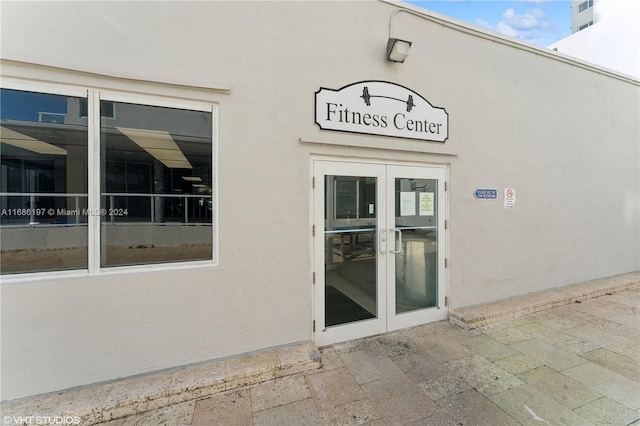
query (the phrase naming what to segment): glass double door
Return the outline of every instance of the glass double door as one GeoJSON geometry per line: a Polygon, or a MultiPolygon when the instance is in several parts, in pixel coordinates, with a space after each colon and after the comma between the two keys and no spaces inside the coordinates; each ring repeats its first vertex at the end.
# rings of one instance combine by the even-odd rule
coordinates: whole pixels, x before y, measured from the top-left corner
{"type": "Polygon", "coordinates": [[[314,191],[314,271],[315,275],[314,298],[315,342],[318,346],[386,332],[446,318],[444,282],[444,240],[445,196],[444,186],[446,171],[445,167],[424,167],[361,163],[314,161],[315,186],[314,191]]]}

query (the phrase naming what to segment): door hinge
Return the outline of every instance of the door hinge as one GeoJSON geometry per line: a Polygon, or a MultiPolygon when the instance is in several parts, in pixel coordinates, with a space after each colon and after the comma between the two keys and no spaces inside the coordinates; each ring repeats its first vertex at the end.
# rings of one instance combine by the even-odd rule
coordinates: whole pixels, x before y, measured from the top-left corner
{"type": "Polygon", "coordinates": [[[448,187],[447,182],[446,180],[444,183],[444,190],[447,191],[448,187]]]}
{"type": "Polygon", "coordinates": [[[444,302],[446,308],[448,305],[448,296],[445,296],[445,300],[444,302]]]}
{"type": "Polygon", "coordinates": [[[312,188],[315,189],[315,177],[313,177],[312,180],[312,188]]]}
{"type": "Polygon", "coordinates": [[[312,274],[312,282],[314,286],[316,282],[316,275],[314,271],[312,274]]]}
{"type": "Polygon", "coordinates": [[[447,230],[448,226],[448,222],[446,219],[444,222],[444,229],[447,230]]]}
{"type": "Polygon", "coordinates": [[[317,331],[316,330],[316,322],[317,321],[313,320],[313,326],[312,324],[313,332],[317,331]]]}
{"type": "Polygon", "coordinates": [[[446,257],[444,260],[444,264],[445,268],[448,268],[448,260],[446,257]]]}
{"type": "Polygon", "coordinates": [[[313,225],[312,228],[312,236],[316,237],[315,236],[315,225],[313,225]]]}

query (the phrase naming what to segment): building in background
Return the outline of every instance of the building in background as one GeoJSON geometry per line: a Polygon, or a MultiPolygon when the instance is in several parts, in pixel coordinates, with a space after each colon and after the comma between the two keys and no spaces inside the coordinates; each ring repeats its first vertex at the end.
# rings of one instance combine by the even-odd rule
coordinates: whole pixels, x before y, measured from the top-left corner
{"type": "Polygon", "coordinates": [[[593,14],[598,0],[573,0],[571,5],[572,15],[572,34],[585,29],[597,22],[594,19],[598,16],[593,14]]]}
{"type": "Polygon", "coordinates": [[[633,0],[580,0],[572,2],[572,34],[548,47],[562,54],[595,64],[602,67],[640,79],[640,2],[633,0]]]}

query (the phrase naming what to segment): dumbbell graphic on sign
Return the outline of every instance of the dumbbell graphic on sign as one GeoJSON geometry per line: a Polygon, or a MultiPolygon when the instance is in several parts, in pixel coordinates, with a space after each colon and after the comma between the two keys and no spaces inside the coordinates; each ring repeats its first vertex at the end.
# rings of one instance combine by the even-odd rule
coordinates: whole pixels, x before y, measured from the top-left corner
{"type": "Polygon", "coordinates": [[[400,102],[406,103],[407,107],[407,112],[410,112],[415,105],[413,102],[413,98],[411,94],[409,94],[408,99],[405,101],[401,99],[386,96],[378,95],[373,95],[369,94],[368,87],[365,86],[361,97],[366,105],[369,106],[371,105],[371,98],[383,98],[396,100],[400,102]]]}

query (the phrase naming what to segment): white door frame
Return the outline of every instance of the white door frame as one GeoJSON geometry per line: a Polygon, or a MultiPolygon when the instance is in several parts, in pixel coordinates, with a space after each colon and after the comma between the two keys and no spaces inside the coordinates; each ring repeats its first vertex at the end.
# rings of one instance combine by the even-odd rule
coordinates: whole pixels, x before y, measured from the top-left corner
{"type": "MultiPolygon", "coordinates": [[[[312,244],[312,271],[314,279],[312,298],[313,339],[317,346],[321,346],[372,335],[444,319],[448,317],[448,309],[445,304],[448,289],[445,265],[448,247],[448,239],[445,233],[445,222],[448,212],[445,185],[448,174],[448,166],[442,165],[369,161],[321,158],[312,158],[311,164],[312,175],[315,183],[312,192],[312,223],[314,227],[314,234],[312,244]],[[376,190],[376,227],[378,232],[394,226],[395,212],[394,186],[396,177],[438,179],[437,220],[438,239],[437,272],[438,292],[437,307],[395,315],[395,255],[383,255],[377,249],[377,318],[359,321],[332,327],[325,327],[324,295],[325,287],[325,263],[324,211],[325,207],[324,175],[376,177],[377,181],[376,190]]],[[[386,243],[393,244],[393,239],[387,236],[386,243]]],[[[379,240],[377,245],[386,244],[379,240]]]]}
{"type": "MultiPolygon", "coordinates": [[[[313,164],[313,171],[315,179],[313,194],[313,211],[315,234],[313,241],[313,259],[312,266],[315,274],[314,295],[314,324],[315,332],[314,340],[318,346],[354,339],[365,336],[379,334],[386,331],[386,299],[386,292],[381,284],[386,280],[384,268],[377,267],[376,271],[377,295],[376,299],[377,309],[377,318],[355,322],[347,325],[327,328],[325,324],[324,296],[325,286],[325,253],[324,220],[314,220],[318,218],[324,218],[325,201],[324,196],[324,176],[329,175],[374,177],[377,179],[376,186],[376,204],[380,203],[381,197],[384,198],[385,189],[383,184],[384,176],[384,166],[376,164],[337,162],[316,160],[313,164]]],[[[376,207],[376,228],[379,229],[384,220],[385,211],[376,207]]]]}
{"type": "MultiPolygon", "coordinates": [[[[437,189],[436,216],[438,223],[436,224],[438,249],[437,253],[437,281],[438,285],[437,302],[435,307],[398,314],[394,314],[396,302],[396,264],[394,256],[386,256],[386,266],[387,277],[386,281],[387,299],[387,331],[391,331],[414,326],[447,318],[445,279],[446,244],[445,237],[446,203],[446,197],[445,184],[446,183],[446,167],[395,165],[388,165],[386,178],[387,194],[393,194],[395,189],[395,178],[437,179],[437,189]]],[[[396,226],[392,223],[396,215],[394,201],[386,203],[388,221],[387,226],[396,226]]]]}

